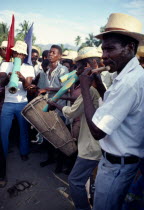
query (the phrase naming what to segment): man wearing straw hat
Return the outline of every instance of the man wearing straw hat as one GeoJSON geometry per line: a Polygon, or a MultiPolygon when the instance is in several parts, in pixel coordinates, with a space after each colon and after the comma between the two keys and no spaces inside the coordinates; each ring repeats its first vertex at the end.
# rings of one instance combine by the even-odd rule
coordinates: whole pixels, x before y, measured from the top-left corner
{"type": "MultiPolygon", "coordinates": [[[[24,58],[27,54],[27,45],[25,42],[21,41],[17,41],[12,49],[13,50],[13,54],[15,58],[17,57],[21,59],[21,64],[20,69],[21,70],[16,72],[18,76],[19,80],[18,85],[17,92],[13,94],[9,92],[8,84],[5,88],[5,98],[4,103],[2,108],[1,119],[1,138],[4,150],[5,156],[7,156],[8,150],[8,139],[9,133],[12,123],[14,116],[16,116],[19,124],[20,130],[20,151],[21,159],[23,160],[27,160],[28,158],[29,148],[29,144],[27,127],[27,123],[26,121],[21,114],[22,109],[26,106],[27,102],[27,96],[26,98],[27,93],[26,89],[31,83],[34,76],[34,70],[32,66],[23,63],[24,58]]],[[[7,73],[8,77],[10,76],[14,66],[12,62],[3,62],[1,66],[0,72],[4,72],[7,73]]]]}
{"type": "Polygon", "coordinates": [[[96,140],[99,140],[103,156],[98,167],[98,171],[95,183],[94,210],[102,210],[121,209],[125,196],[138,168],[140,159],[144,157],[144,88],[144,72],[138,60],[135,56],[137,51],[138,44],[142,44],[144,40],[144,36],[141,32],[142,28],[142,24],[135,18],[125,14],[115,13],[110,15],[106,27],[105,32],[96,36],[98,38],[102,40],[102,47],[103,53],[102,57],[104,64],[110,66],[112,72],[117,72],[118,76],[114,80],[110,88],[105,92],[103,105],[95,111],[90,94],[89,89],[91,82],[90,76],[85,72],[81,75],[80,79],[86,117],[91,133],[96,140]]]}
{"type": "MultiPolygon", "coordinates": [[[[74,119],[78,117],[81,117],[79,137],[78,138],[78,156],[76,160],[75,164],[70,174],[68,179],[69,181],[70,192],[76,208],[77,210],[81,209],[86,210],[90,210],[91,208],[88,199],[85,185],[92,174],[93,171],[97,166],[102,154],[101,155],[101,150],[99,144],[99,142],[95,141],[95,140],[91,134],[86,121],[84,110],[82,95],[80,95],[76,100],[72,106],[66,106],[62,107],[55,103],[50,101],[51,102],[48,101],[49,104],[54,106],[63,112],[64,116],[69,119],[74,119]]],[[[75,60],[77,64],[78,65],[82,67],[88,67],[88,66],[93,69],[95,69],[99,67],[101,60],[100,58],[103,52],[99,52],[96,47],[85,47],[78,52],[78,55],[75,60]]],[[[100,96],[97,90],[92,86],[90,89],[90,93],[92,98],[92,102],[96,110],[98,108],[100,96]]],[[[103,86],[102,82],[101,83],[103,86]]]]}

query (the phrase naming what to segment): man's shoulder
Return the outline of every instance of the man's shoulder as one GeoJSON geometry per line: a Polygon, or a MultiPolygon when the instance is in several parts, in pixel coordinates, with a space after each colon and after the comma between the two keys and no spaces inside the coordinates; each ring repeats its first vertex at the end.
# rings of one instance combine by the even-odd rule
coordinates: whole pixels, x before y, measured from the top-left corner
{"type": "Polygon", "coordinates": [[[69,73],[67,72],[69,72],[67,67],[61,64],[59,64],[58,67],[59,70],[60,68],[61,72],[69,73]]]}
{"type": "Polygon", "coordinates": [[[13,62],[5,62],[5,61],[1,64],[0,69],[1,72],[6,72],[7,73],[11,71],[13,67],[13,62]]]}

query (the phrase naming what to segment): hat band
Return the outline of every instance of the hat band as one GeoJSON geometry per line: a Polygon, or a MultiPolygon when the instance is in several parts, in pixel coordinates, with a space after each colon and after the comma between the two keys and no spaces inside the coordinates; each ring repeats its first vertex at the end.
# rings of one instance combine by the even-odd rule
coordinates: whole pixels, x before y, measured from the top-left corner
{"type": "Polygon", "coordinates": [[[110,31],[120,30],[127,31],[125,29],[121,28],[107,28],[106,27],[105,32],[110,31]]]}

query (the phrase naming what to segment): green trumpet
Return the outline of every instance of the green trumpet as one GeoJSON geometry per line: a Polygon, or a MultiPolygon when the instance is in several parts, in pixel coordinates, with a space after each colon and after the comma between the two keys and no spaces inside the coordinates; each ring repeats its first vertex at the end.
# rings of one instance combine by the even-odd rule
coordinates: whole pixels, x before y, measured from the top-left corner
{"type": "MultiPolygon", "coordinates": [[[[57,102],[68,90],[71,86],[79,80],[79,76],[78,78],[77,74],[72,74],[74,75],[70,77],[70,78],[60,90],[51,98],[52,101],[57,102]]],[[[48,108],[48,105],[46,105],[43,109],[44,112],[47,112],[48,108]]]]}
{"type": "Polygon", "coordinates": [[[10,76],[10,81],[8,87],[10,88],[8,89],[11,94],[15,94],[17,91],[19,79],[17,73],[16,75],[16,71],[20,71],[21,63],[21,59],[16,57],[14,60],[14,64],[11,77],[10,76]]]}
{"type": "Polygon", "coordinates": [[[64,75],[60,77],[60,81],[63,82],[67,81],[69,79],[73,76],[75,75],[76,71],[77,70],[73,70],[73,71],[64,75]]]}

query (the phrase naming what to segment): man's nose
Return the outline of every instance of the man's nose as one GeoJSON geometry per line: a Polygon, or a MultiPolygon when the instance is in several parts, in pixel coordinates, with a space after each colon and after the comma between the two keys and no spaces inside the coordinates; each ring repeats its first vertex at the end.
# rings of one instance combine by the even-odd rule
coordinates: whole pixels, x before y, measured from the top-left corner
{"type": "Polygon", "coordinates": [[[108,57],[108,53],[105,51],[103,51],[102,58],[104,60],[106,60],[108,57]]]}

